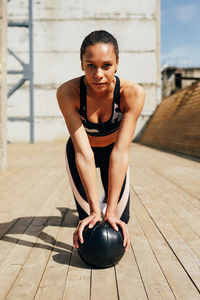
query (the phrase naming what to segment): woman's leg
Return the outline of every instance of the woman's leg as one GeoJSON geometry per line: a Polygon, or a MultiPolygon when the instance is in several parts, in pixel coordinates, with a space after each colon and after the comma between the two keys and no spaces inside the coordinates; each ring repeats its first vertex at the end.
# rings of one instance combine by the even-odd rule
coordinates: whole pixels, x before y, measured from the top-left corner
{"type": "Polygon", "coordinates": [[[130,216],[130,182],[129,167],[128,167],[126,175],[124,181],[121,191],[120,196],[118,201],[117,210],[117,214],[121,220],[125,222],[126,223],[128,223],[130,216]]]}
{"type": "Polygon", "coordinates": [[[66,161],[66,167],[72,191],[74,196],[77,209],[79,216],[81,220],[85,218],[89,215],[89,205],[87,199],[82,182],[81,181],[78,171],[76,167],[75,157],[75,153],[73,144],[71,138],[69,138],[69,139],[66,146],[66,157],[65,155],[66,161]]]}
{"type": "MultiPolygon", "coordinates": [[[[130,216],[130,187],[129,172],[129,168],[128,168],[122,187],[119,197],[118,201],[117,210],[117,215],[123,222],[128,223],[130,216]]],[[[102,148],[101,153],[99,151],[98,156],[98,163],[100,168],[101,178],[105,193],[105,198],[107,198],[108,190],[108,179],[109,165],[110,155],[112,151],[113,146],[107,146],[109,147],[102,148]]],[[[106,205],[101,205],[104,206],[104,212],[106,208],[106,205]]],[[[106,199],[102,200],[105,204],[106,200],[106,199]]]]}
{"type": "MultiPolygon", "coordinates": [[[[81,220],[87,217],[89,214],[90,209],[84,189],[84,188],[77,170],[75,160],[75,153],[73,143],[70,137],[66,146],[66,167],[70,183],[75,200],[76,205],[79,216],[81,220]]],[[[101,197],[101,202],[105,202],[103,198],[107,198],[108,188],[108,178],[109,160],[111,151],[113,146],[109,146],[104,148],[92,148],[95,156],[95,160],[96,166],[100,168],[102,183],[106,194],[101,197]]],[[[117,211],[117,215],[120,219],[126,223],[128,223],[129,217],[130,211],[129,213],[130,193],[129,172],[128,170],[120,193],[118,202],[117,211]]],[[[100,203],[101,207],[105,212],[106,205],[100,203]]]]}
{"type": "MultiPolygon", "coordinates": [[[[130,216],[130,187],[129,172],[129,168],[128,168],[122,187],[118,201],[117,210],[117,217],[119,217],[123,222],[128,223],[130,216]]],[[[100,168],[102,181],[105,192],[106,197],[107,199],[108,187],[108,169],[104,168],[100,168]]],[[[105,212],[105,208],[106,208],[105,206],[104,210],[105,212]]]]}

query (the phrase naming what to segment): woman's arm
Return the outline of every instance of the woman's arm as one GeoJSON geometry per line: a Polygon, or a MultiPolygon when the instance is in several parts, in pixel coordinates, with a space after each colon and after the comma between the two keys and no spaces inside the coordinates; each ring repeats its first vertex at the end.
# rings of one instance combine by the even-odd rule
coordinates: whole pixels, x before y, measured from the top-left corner
{"type": "Polygon", "coordinates": [[[96,170],[93,151],[92,150],[86,133],[77,110],[77,100],[79,96],[77,91],[70,84],[64,87],[62,86],[58,88],[57,93],[58,104],[65,119],[67,127],[71,137],[75,150],[75,156],[76,164],[81,180],[83,184],[88,201],[90,209],[90,216],[81,222],[81,227],[79,227],[79,231],[74,241],[75,244],[78,248],[78,236],[81,242],[83,241],[82,234],[83,229],[86,225],[90,224],[91,228],[98,220],[101,220],[101,212],[98,199],[97,186],[96,170]]]}
{"type": "Polygon", "coordinates": [[[117,204],[128,166],[129,154],[129,148],[132,141],[136,126],[137,120],[143,108],[145,95],[142,87],[138,85],[134,86],[129,84],[127,88],[123,93],[121,100],[123,105],[124,115],[122,120],[120,126],[119,132],[114,146],[110,158],[108,191],[107,208],[106,212],[105,219],[109,221],[115,230],[119,224],[122,228],[124,236],[124,243],[126,243],[128,238],[127,235],[128,233],[123,222],[120,222],[116,215],[117,208],[117,204]]]}

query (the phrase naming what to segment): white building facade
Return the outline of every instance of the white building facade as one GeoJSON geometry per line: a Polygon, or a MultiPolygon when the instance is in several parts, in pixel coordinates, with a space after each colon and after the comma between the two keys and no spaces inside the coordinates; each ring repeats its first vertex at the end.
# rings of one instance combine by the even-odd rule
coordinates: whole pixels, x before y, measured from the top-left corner
{"type": "MultiPolygon", "coordinates": [[[[160,0],[127,0],[123,1],[117,0],[83,0],[44,0],[42,1],[33,1],[33,23],[34,65],[34,131],[35,141],[57,141],[66,139],[68,135],[67,129],[56,100],[56,91],[59,85],[72,78],[82,75],[79,50],[83,39],[92,31],[101,29],[106,30],[113,34],[118,40],[120,52],[120,61],[117,76],[139,83],[144,87],[146,94],[145,105],[136,130],[136,135],[145,122],[155,109],[160,100],[160,0]]],[[[8,117],[24,117],[29,115],[29,95],[28,83],[27,82],[8,99],[8,117]]],[[[23,61],[28,62],[28,31],[24,28],[8,28],[8,47],[14,51],[23,61]]],[[[30,137],[29,122],[17,120],[8,122],[8,142],[29,142],[30,137]]],[[[9,0],[8,5],[8,15],[9,21],[25,21],[28,17],[28,0],[9,0]]],[[[15,69],[20,68],[19,63],[9,54],[8,59],[8,69],[15,69]]],[[[8,90],[18,79],[20,75],[8,75],[8,90]]]]}

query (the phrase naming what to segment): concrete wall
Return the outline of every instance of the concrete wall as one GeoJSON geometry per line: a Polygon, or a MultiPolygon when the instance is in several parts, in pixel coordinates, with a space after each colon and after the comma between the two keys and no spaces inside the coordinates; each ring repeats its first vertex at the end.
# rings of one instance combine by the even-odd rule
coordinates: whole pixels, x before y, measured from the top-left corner
{"type": "MultiPolygon", "coordinates": [[[[151,114],[160,100],[160,65],[159,61],[160,43],[160,13],[159,0],[127,0],[123,1],[117,0],[106,1],[82,0],[42,0],[33,2],[34,34],[34,79],[35,89],[34,93],[35,99],[35,135],[36,141],[53,141],[66,138],[67,132],[65,124],[57,105],[56,98],[56,90],[59,85],[71,78],[82,75],[79,56],[79,48],[85,36],[93,30],[102,29],[108,30],[118,39],[120,50],[120,66],[118,72],[118,76],[135,81],[143,85],[146,91],[146,101],[143,115],[140,119],[138,130],[146,119],[145,115],[151,114]]],[[[9,98],[8,110],[9,116],[24,116],[29,113],[28,100],[28,83],[9,98]]],[[[9,28],[9,47],[14,50],[22,58],[27,61],[28,57],[27,53],[28,49],[27,30],[20,28],[9,28]]],[[[8,135],[10,141],[29,141],[29,124],[24,122],[8,122],[8,135]]],[[[25,20],[27,16],[27,0],[11,0],[8,4],[9,20],[25,20]]],[[[9,68],[17,68],[19,64],[9,57],[9,68]]],[[[10,86],[17,80],[16,76],[9,76],[10,86]]]]}
{"type": "Polygon", "coordinates": [[[7,108],[7,102],[6,75],[6,68],[7,46],[7,0],[4,0],[0,1],[0,171],[1,171],[5,170],[6,166],[6,155],[7,135],[7,112],[6,114],[7,108]]]}

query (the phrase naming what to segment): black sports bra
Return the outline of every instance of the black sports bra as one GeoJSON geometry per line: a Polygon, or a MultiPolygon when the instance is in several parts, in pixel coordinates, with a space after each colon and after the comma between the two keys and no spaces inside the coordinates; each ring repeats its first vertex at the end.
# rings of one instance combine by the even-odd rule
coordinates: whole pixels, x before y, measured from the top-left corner
{"type": "Polygon", "coordinates": [[[117,131],[120,125],[123,114],[120,110],[120,81],[118,77],[116,75],[116,84],[115,84],[113,100],[112,107],[112,113],[110,118],[108,121],[104,122],[95,123],[88,120],[87,115],[87,110],[86,87],[84,81],[84,77],[86,76],[82,76],[80,80],[80,108],[78,112],[79,112],[83,125],[88,135],[95,136],[105,136],[117,131]]]}

